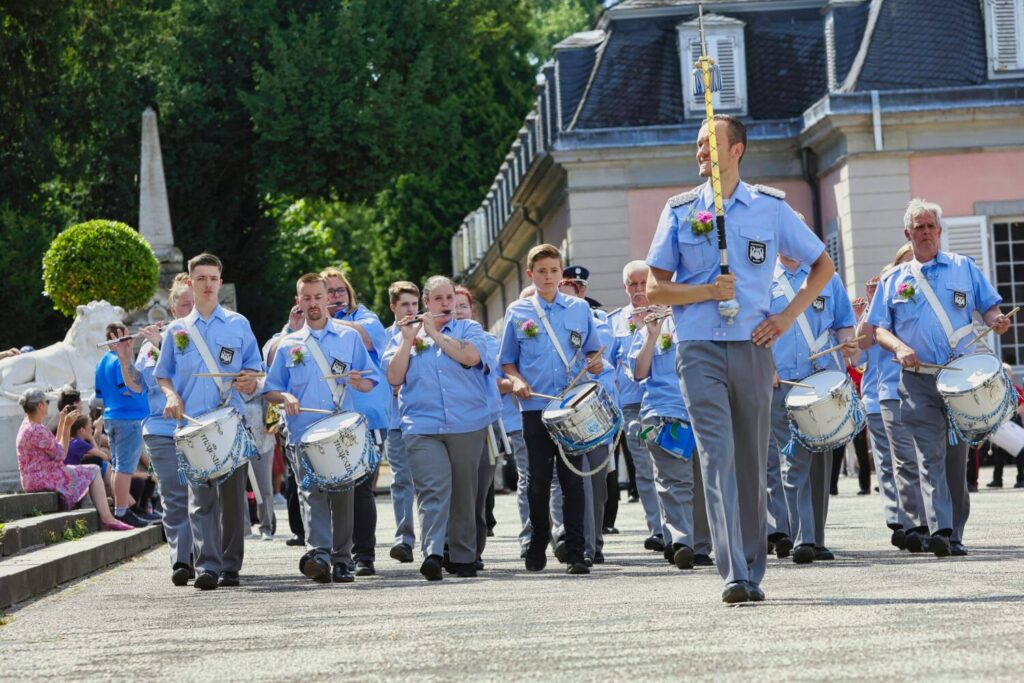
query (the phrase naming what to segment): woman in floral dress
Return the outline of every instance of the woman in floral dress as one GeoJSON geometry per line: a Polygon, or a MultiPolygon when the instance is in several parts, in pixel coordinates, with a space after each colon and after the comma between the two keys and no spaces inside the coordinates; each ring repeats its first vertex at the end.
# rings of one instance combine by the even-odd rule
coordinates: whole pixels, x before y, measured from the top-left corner
{"type": "Polygon", "coordinates": [[[65,451],[70,439],[70,427],[81,413],[69,407],[60,412],[56,438],[45,426],[49,401],[40,389],[27,389],[18,400],[27,415],[17,434],[16,446],[22,486],[25,492],[53,491],[58,494],[62,509],[69,510],[74,509],[88,492],[99,515],[101,528],[107,530],[132,530],[131,526],[116,520],[110,510],[100,475],[100,468],[95,465],[64,465],[65,451]]]}

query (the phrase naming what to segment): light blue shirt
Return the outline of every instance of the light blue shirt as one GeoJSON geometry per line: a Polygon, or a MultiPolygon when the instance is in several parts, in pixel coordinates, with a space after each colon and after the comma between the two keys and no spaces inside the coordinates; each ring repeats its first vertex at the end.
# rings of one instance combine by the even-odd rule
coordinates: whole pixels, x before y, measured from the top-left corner
{"type": "Polygon", "coordinates": [[[601,384],[614,403],[619,406],[618,392],[616,385],[616,375],[614,366],[611,362],[611,353],[614,342],[613,332],[606,313],[599,309],[591,308],[599,338],[604,349],[602,355],[604,359],[604,370],[596,376],[588,373],[588,378],[601,384]]]}
{"type": "Polygon", "coordinates": [[[146,417],[148,408],[146,400],[142,393],[136,393],[126,385],[120,366],[120,362],[115,352],[111,350],[103,355],[95,368],[94,383],[96,396],[104,400],[104,406],[103,417],[108,420],[141,420],[146,417]]]}
{"type": "MultiPolygon", "coordinates": [[[[336,405],[329,382],[333,382],[340,386],[347,386],[346,379],[325,380],[310,348],[311,344],[318,343],[331,374],[345,374],[353,370],[372,371],[362,376],[377,385],[385,384],[379,367],[373,362],[359,334],[351,329],[329,324],[322,330],[313,330],[307,325],[300,330],[284,336],[280,342],[264,386],[264,392],[274,391],[287,392],[296,397],[302,407],[335,411],[336,405]]],[[[298,443],[310,425],[324,418],[320,413],[300,413],[294,416],[286,415],[289,443],[298,443]]],[[[358,412],[354,398],[361,393],[349,387],[345,390],[341,410],[358,412]]]]}
{"type": "Polygon", "coordinates": [[[630,331],[631,316],[634,308],[631,304],[610,314],[608,318],[612,331],[612,343],[608,361],[615,367],[616,373],[615,378],[617,390],[617,398],[620,407],[628,405],[639,404],[643,401],[643,389],[640,384],[633,379],[629,369],[629,353],[637,331],[630,331]]]}
{"type": "MultiPolygon", "coordinates": [[[[749,341],[755,328],[769,315],[770,291],[777,255],[781,253],[802,263],[813,264],[824,250],[824,245],[798,217],[785,201],[759,191],[753,186],[740,182],[731,199],[725,203],[725,218],[730,272],[736,276],[735,290],[740,310],[732,325],[727,325],[719,313],[717,300],[672,306],[680,340],[749,341]]],[[[673,208],[671,199],[664,208],[646,262],[652,267],[674,273],[673,282],[686,284],[711,284],[720,273],[717,229],[706,235],[693,234],[691,223],[697,211],[714,212],[713,192],[709,181],[696,191],[696,199],[686,204],[673,208]]]]}
{"type": "MultiPolygon", "coordinates": [[[[390,408],[388,412],[388,430],[401,430],[401,419],[397,394],[392,390],[392,395],[390,408]]],[[[389,342],[397,336],[400,337],[400,328],[393,324],[386,330],[389,342]]],[[[398,339],[397,343],[401,343],[401,339],[398,339]]]]}
{"type": "Polygon", "coordinates": [[[488,407],[492,422],[496,421],[502,414],[502,401],[500,391],[497,382],[502,373],[494,371],[500,368],[498,361],[499,342],[496,336],[484,330],[487,350],[486,359],[484,359],[487,382],[487,395],[488,407]]]}
{"type": "MultiPolygon", "coordinates": [[[[911,263],[903,263],[893,269],[882,278],[869,309],[868,324],[888,330],[913,349],[921,362],[944,364],[954,355],[960,355],[968,350],[967,344],[974,335],[968,335],[961,339],[954,354],[938,318],[926,299],[910,269],[911,263]],[[903,285],[913,286],[916,291],[912,298],[898,292],[903,285]]],[[[973,312],[983,313],[1003,300],[970,258],[963,255],[939,251],[935,259],[922,266],[922,271],[955,330],[971,323],[973,312]]]]}
{"type": "MultiPolygon", "coordinates": [[[[421,335],[429,345],[421,351],[412,350],[404,383],[399,390],[398,400],[403,434],[431,435],[463,433],[479,430],[494,421],[488,398],[488,384],[493,377],[485,372],[488,356],[486,334],[478,322],[471,320],[450,320],[441,329],[442,333],[458,340],[467,340],[477,351],[481,360],[477,365],[467,368],[442,351],[426,335],[421,335]]],[[[392,338],[383,356],[383,367],[385,372],[400,348],[402,339],[400,335],[392,338]]]]}
{"type": "MultiPolygon", "coordinates": [[[[842,357],[838,352],[825,355],[812,363],[808,358],[813,353],[798,323],[794,322],[792,326],[773,343],[772,348],[776,369],[781,379],[790,380],[801,379],[818,370],[832,369],[845,372],[845,365],[837,364],[836,355],[842,362],[842,357]]],[[[836,342],[834,334],[838,329],[856,326],[856,318],[847,293],[838,276],[834,274],[814,302],[804,310],[804,314],[814,340],[827,331],[830,335],[821,348],[833,346],[836,342]]],[[[809,266],[802,264],[792,273],[779,262],[771,290],[771,315],[781,313],[789,303],[779,282],[779,278],[786,278],[795,293],[800,289],[810,271],[809,266]]]]}
{"type": "Polygon", "coordinates": [[[880,394],[881,384],[880,379],[883,372],[890,372],[894,374],[898,387],[899,375],[899,366],[890,360],[895,356],[888,352],[879,345],[875,344],[865,351],[866,365],[862,378],[861,387],[861,394],[866,414],[880,414],[880,394]]]}
{"type": "MultiPolygon", "coordinates": [[[[371,429],[389,429],[390,413],[393,397],[390,388],[386,382],[382,382],[367,394],[356,392],[354,399],[357,411],[364,414],[371,429]]],[[[334,319],[357,323],[362,326],[370,338],[373,348],[369,353],[374,362],[379,365],[388,341],[388,335],[377,315],[361,304],[355,308],[336,312],[334,319]]]]}
{"type": "MultiPolygon", "coordinates": [[[[547,303],[537,295],[513,302],[506,311],[499,359],[502,364],[515,364],[523,377],[535,392],[558,396],[586,363],[586,354],[598,350],[602,344],[595,320],[587,303],[581,299],[557,293],[552,303],[547,303]],[[536,300],[545,314],[570,367],[566,368],[530,299],[536,300]],[[536,334],[527,334],[522,326],[531,321],[536,334]]],[[[543,410],[549,399],[532,398],[520,401],[522,411],[543,410]]]]}
{"type": "MultiPolygon", "coordinates": [[[[235,373],[245,370],[259,371],[263,369],[258,346],[247,319],[237,312],[227,311],[218,304],[208,319],[203,319],[196,307],[187,317],[171,322],[164,332],[160,355],[154,373],[157,379],[170,379],[185,405],[185,413],[194,417],[218,408],[223,401],[215,379],[206,377],[193,377],[194,373],[209,373],[187,326],[194,323],[196,333],[202,335],[213,359],[216,372],[235,373]],[[176,335],[180,332],[190,335],[183,351],[177,347],[176,335]]],[[[234,389],[228,389],[229,405],[242,413],[244,409],[242,399],[234,389]]],[[[232,382],[230,378],[223,378],[224,383],[232,382]]]]}
{"type": "MultiPolygon", "coordinates": [[[[654,347],[649,376],[638,383],[643,392],[640,415],[643,421],[658,417],[673,418],[689,422],[690,418],[684,400],[675,367],[677,338],[674,321],[666,318],[654,347]]],[[[643,326],[634,336],[633,343],[628,353],[629,372],[631,376],[635,376],[637,359],[648,336],[647,327],[643,326]]]]}
{"type": "Polygon", "coordinates": [[[166,402],[166,398],[156,380],[154,373],[159,355],[159,350],[151,342],[146,341],[141,348],[135,362],[135,366],[140,374],[142,386],[145,392],[149,408],[149,414],[143,421],[143,435],[173,436],[177,423],[173,420],[162,417],[166,402]]]}

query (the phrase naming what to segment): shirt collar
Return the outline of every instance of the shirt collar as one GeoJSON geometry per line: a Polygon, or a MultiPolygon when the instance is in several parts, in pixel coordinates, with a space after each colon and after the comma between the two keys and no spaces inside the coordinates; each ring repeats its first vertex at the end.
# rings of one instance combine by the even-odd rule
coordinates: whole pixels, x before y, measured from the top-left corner
{"type": "MultiPolygon", "coordinates": [[[[314,330],[306,323],[298,332],[301,339],[306,339],[313,335],[314,330]]],[[[322,332],[325,334],[332,334],[337,335],[338,333],[336,326],[328,319],[328,324],[323,328],[322,332]]]]}
{"type": "MultiPolygon", "coordinates": [[[[723,205],[733,200],[737,200],[746,206],[750,206],[752,199],[747,184],[740,180],[731,198],[727,199],[723,198],[723,205]]],[[[709,211],[714,211],[714,194],[710,178],[704,185],[702,193],[702,197],[709,211]]]]}
{"type": "MultiPolygon", "coordinates": [[[[197,321],[202,319],[197,307],[193,307],[192,311],[183,319],[189,324],[195,324],[197,321]]],[[[211,320],[215,318],[225,322],[226,318],[226,314],[220,304],[218,304],[211,314],[210,318],[211,320]]]]}

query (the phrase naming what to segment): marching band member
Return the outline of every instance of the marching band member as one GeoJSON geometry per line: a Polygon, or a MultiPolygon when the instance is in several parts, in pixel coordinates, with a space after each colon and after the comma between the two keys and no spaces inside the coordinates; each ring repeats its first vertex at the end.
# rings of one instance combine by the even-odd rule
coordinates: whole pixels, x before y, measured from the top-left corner
{"type": "Polygon", "coordinates": [[[676,330],[672,318],[653,313],[646,317],[643,328],[638,331],[629,354],[630,372],[643,389],[641,416],[645,442],[653,461],[658,494],[663,515],[663,533],[666,559],[680,569],[692,569],[695,565],[710,566],[710,534],[699,465],[695,467],[696,445],[690,420],[675,371],[676,330]]]}
{"type": "MultiPolygon", "coordinates": [[[[172,583],[177,586],[185,586],[189,579],[196,578],[192,563],[193,543],[188,514],[188,486],[179,479],[176,450],[173,437],[176,426],[175,422],[163,417],[166,399],[154,375],[163,339],[155,326],[148,326],[139,331],[147,340],[141,347],[135,363],[148,399],[150,411],[143,423],[143,437],[158,479],[161,502],[163,510],[162,522],[172,565],[172,583]]],[[[192,311],[194,300],[186,273],[177,276],[169,291],[168,303],[173,320],[183,318],[192,311]]]]}
{"type": "MultiPolygon", "coordinates": [[[[358,302],[356,293],[349,280],[339,269],[331,267],[320,272],[328,282],[328,311],[333,317],[335,324],[347,327],[359,333],[372,359],[379,364],[388,340],[386,332],[377,315],[358,302]]],[[[375,555],[377,512],[374,491],[376,475],[361,483],[355,490],[355,519],[353,537],[353,555],[356,563],[355,576],[375,575],[375,555]]],[[[355,410],[365,415],[374,438],[380,448],[384,446],[385,434],[389,426],[389,411],[393,398],[390,388],[382,382],[367,393],[358,393],[354,396],[355,410]]]]}
{"type": "Polygon", "coordinates": [[[654,467],[653,460],[644,443],[639,437],[644,390],[629,371],[629,354],[638,333],[643,327],[646,310],[649,306],[646,290],[646,283],[649,271],[647,264],[641,260],[628,262],[623,271],[624,286],[631,302],[608,317],[614,334],[609,360],[617,370],[616,382],[620,408],[622,412],[625,432],[626,451],[634,466],[636,487],[643,510],[649,535],[644,542],[645,549],[658,552],[669,550],[665,545],[663,535],[663,512],[654,479],[654,467]]]}
{"type": "MultiPolygon", "coordinates": [[[[189,284],[194,295],[195,306],[189,314],[166,327],[154,375],[166,398],[164,417],[180,422],[185,414],[195,417],[218,408],[226,399],[216,378],[193,376],[208,371],[209,362],[203,357],[216,354],[217,370],[240,375],[229,384],[224,385],[227,403],[241,414],[243,409],[239,393],[253,394],[258,387],[257,374],[262,368],[258,347],[247,318],[235,312],[225,310],[219,305],[218,294],[222,284],[222,262],[215,256],[204,252],[188,261],[189,284]]],[[[246,496],[247,467],[239,467],[216,486],[189,483],[189,514],[194,546],[196,576],[194,587],[209,590],[222,586],[238,586],[244,551],[244,533],[248,519],[246,496]]]]}
{"type": "MultiPolygon", "coordinates": [[[[835,270],[820,241],[798,218],[778,190],[740,182],[739,165],[746,147],[745,126],[732,116],[716,115],[713,121],[718,142],[717,161],[724,207],[730,275],[720,275],[720,252],[715,242],[714,189],[711,183],[669,199],[664,209],[646,262],[651,266],[647,296],[653,304],[673,304],[678,341],[676,367],[697,439],[716,562],[726,585],[721,599],[727,603],[764,600],[760,583],[765,571],[767,545],[765,484],[772,384],[772,356],[769,347],[816,298],[835,270]],[[802,288],[781,314],[769,315],[771,281],[777,252],[813,265],[802,288]],[[718,302],[738,299],[739,315],[726,321],[719,311],[718,302]],[[697,211],[711,214],[707,221],[698,219],[697,211]]],[[[702,177],[713,175],[707,122],[698,133],[697,159],[702,177]]]]}
{"type": "MultiPolygon", "coordinates": [[[[349,328],[328,323],[326,278],[312,272],[300,277],[296,285],[296,303],[303,311],[306,323],[302,329],[284,336],[279,343],[265,386],[265,398],[271,403],[283,405],[287,420],[289,446],[294,449],[310,426],[323,418],[320,414],[300,412],[302,408],[338,411],[353,411],[355,404],[352,393],[341,387],[339,379],[329,379],[324,375],[347,375],[346,385],[363,394],[369,391],[383,378],[358,334],[349,328]]],[[[303,491],[307,553],[300,562],[300,571],[311,580],[321,583],[348,583],[354,581],[351,567],[354,512],[354,489],[339,491],[323,490],[314,485],[303,491]]],[[[307,463],[298,461],[298,478],[305,478],[307,463]]]]}
{"type": "Polygon", "coordinates": [[[1009,329],[1010,320],[998,309],[1002,299],[971,259],[958,254],[940,251],[942,209],[939,205],[914,198],[909,204],[904,217],[904,234],[912,244],[913,260],[898,266],[885,275],[875,294],[865,329],[885,349],[895,354],[902,367],[900,390],[902,417],[913,438],[920,471],[925,514],[930,532],[929,548],[936,556],[963,555],[968,551],[961,542],[970,507],[966,478],[967,444],[961,440],[955,446],[948,443],[946,430],[937,427],[946,423],[945,404],[937,388],[933,369],[922,367],[922,363],[943,365],[952,357],[967,352],[967,340],[973,332],[972,314],[977,311],[992,331],[1001,335],[1009,329]]]}
{"type": "MultiPolygon", "coordinates": [[[[842,352],[847,357],[860,353],[856,342],[852,342],[856,321],[848,295],[838,275],[833,275],[811,306],[797,317],[797,323],[779,337],[772,346],[776,374],[771,409],[773,450],[778,449],[785,505],[788,512],[788,526],[792,525],[792,542],[778,522],[777,531],[767,539],[775,544],[777,555],[784,557],[784,543],[794,544],[793,561],[798,564],[835,558],[824,542],[833,457],[842,457],[843,448],[813,454],[791,437],[785,401],[792,387],[777,380],[798,381],[819,370],[837,370],[845,374],[845,363],[837,352],[812,361],[808,357],[833,344],[833,338],[843,345],[842,352]]],[[[809,267],[784,255],[779,255],[772,284],[770,310],[773,315],[781,314],[791,302],[809,274],[809,267]]],[[[772,493],[769,476],[769,498],[772,493]]]]}
{"type": "Polygon", "coordinates": [[[514,392],[520,400],[529,462],[529,496],[532,536],[525,560],[527,571],[542,571],[546,564],[546,547],[551,538],[549,507],[552,467],[556,466],[562,490],[568,574],[586,574],[590,572],[584,560],[584,495],[582,478],[568,468],[559,456],[557,448],[541,420],[541,413],[548,399],[533,397],[533,391],[555,396],[563,391],[581,366],[599,374],[604,366],[595,321],[584,301],[561,294],[557,289],[562,273],[561,253],[549,243],[532,247],[527,256],[527,273],[537,290],[533,296],[513,302],[506,311],[500,355],[503,370],[513,384],[514,392]]]}
{"type": "Polygon", "coordinates": [[[405,449],[411,467],[420,520],[421,544],[424,559],[420,571],[428,581],[441,580],[446,532],[448,537],[451,566],[459,577],[476,577],[475,562],[477,558],[475,506],[480,458],[491,417],[487,399],[486,374],[487,346],[483,329],[473,320],[454,320],[455,291],[453,283],[444,276],[432,276],[423,286],[423,299],[427,313],[420,318],[405,318],[397,322],[402,333],[390,341],[382,360],[392,386],[399,386],[399,405],[405,449]]]}
{"type": "MultiPolygon", "coordinates": [[[[392,476],[390,492],[396,523],[396,535],[389,556],[402,563],[410,563],[414,560],[413,551],[415,540],[414,509],[414,490],[410,465],[403,440],[398,402],[398,387],[392,387],[393,397],[386,443],[386,453],[392,476]]],[[[389,286],[389,305],[396,321],[413,317],[418,313],[420,292],[418,285],[408,281],[396,281],[389,286]]],[[[401,328],[394,323],[387,331],[389,340],[401,335],[401,328]]]]}

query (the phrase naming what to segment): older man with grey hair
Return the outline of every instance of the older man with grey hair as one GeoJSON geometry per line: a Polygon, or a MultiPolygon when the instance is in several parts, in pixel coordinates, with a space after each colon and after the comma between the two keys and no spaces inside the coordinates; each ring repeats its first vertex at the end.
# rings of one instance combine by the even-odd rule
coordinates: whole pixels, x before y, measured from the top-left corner
{"type": "Polygon", "coordinates": [[[937,387],[934,367],[969,351],[973,329],[972,314],[977,311],[991,329],[1001,335],[1009,329],[1010,321],[1000,310],[1001,297],[969,257],[940,250],[942,210],[937,204],[914,198],[909,204],[904,217],[904,234],[912,244],[914,259],[892,269],[882,279],[871,304],[867,324],[860,329],[868,337],[860,343],[868,347],[873,339],[895,355],[902,367],[899,392],[902,403],[902,417],[913,438],[920,472],[925,514],[931,534],[928,547],[937,556],[966,555],[962,534],[971,508],[966,479],[967,445],[962,438],[954,445],[948,442],[945,429],[936,428],[948,419],[943,398],[937,387]]]}

